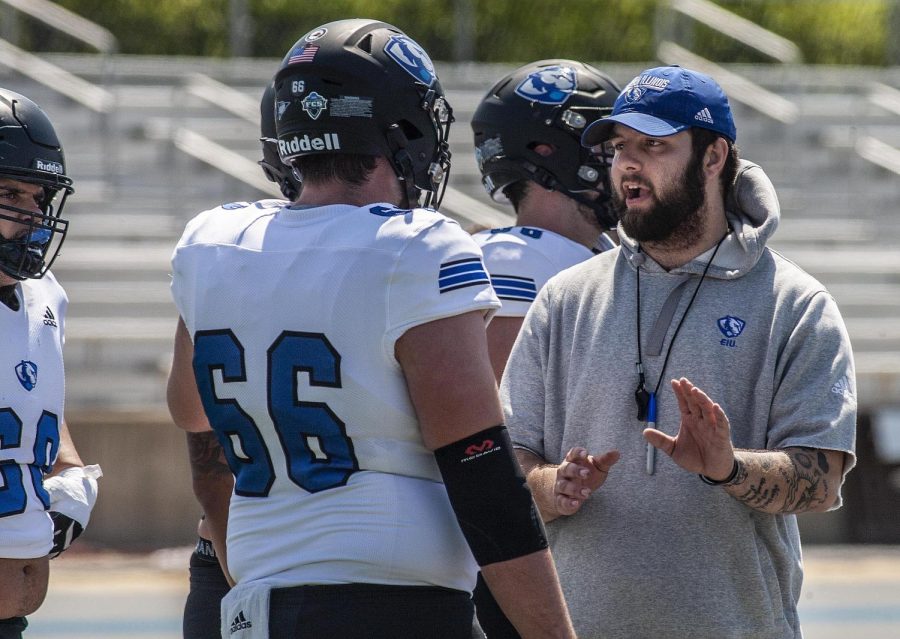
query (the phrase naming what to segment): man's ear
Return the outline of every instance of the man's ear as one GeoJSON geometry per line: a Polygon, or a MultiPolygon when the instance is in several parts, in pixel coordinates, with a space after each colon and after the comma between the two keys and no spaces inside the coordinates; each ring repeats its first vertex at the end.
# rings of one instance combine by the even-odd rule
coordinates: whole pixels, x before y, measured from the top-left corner
{"type": "Polygon", "coordinates": [[[704,159],[703,167],[708,177],[715,177],[721,174],[726,162],[729,152],[728,143],[723,137],[717,137],[715,141],[707,147],[704,159]]]}

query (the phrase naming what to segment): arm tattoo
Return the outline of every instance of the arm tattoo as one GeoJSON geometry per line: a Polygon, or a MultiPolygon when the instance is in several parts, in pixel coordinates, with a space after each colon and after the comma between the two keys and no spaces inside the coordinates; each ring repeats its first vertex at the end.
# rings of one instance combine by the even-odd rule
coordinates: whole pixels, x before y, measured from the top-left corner
{"type": "Polygon", "coordinates": [[[218,476],[231,475],[224,453],[223,449],[214,432],[188,432],[187,437],[189,456],[192,475],[195,480],[203,478],[210,478],[218,476]]]}
{"type": "Polygon", "coordinates": [[[793,463],[793,469],[781,469],[787,488],[787,493],[782,513],[804,512],[819,504],[824,503],[829,494],[829,488],[826,476],[828,465],[822,453],[818,453],[820,463],[815,463],[811,455],[814,451],[799,450],[786,453],[793,463]]]}
{"type": "Polygon", "coordinates": [[[830,503],[833,488],[830,483],[828,473],[830,468],[827,457],[822,451],[798,448],[793,448],[780,451],[740,451],[738,458],[738,473],[727,486],[728,493],[749,507],[764,512],[775,514],[793,514],[821,509],[822,505],[830,503]]]}

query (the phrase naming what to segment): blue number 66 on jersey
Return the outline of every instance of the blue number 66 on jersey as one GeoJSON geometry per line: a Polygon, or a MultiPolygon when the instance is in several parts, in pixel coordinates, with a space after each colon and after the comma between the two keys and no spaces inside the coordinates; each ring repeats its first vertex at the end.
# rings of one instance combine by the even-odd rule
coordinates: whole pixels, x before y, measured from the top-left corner
{"type": "MultiPolygon", "coordinates": [[[[352,442],[347,435],[345,425],[325,403],[299,401],[296,374],[306,371],[311,386],[341,387],[339,354],[323,334],[283,331],[268,349],[267,393],[268,410],[287,463],[287,476],[297,485],[310,492],[317,492],[346,484],[351,474],[359,469],[352,442]]],[[[246,382],[244,347],[230,329],[197,332],[194,339],[193,368],[206,414],[223,447],[227,461],[235,477],[235,494],[261,498],[268,495],[277,475],[261,432],[252,417],[233,399],[217,397],[213,371],[221,370],[223,383],[246,382]]]]}
{"type": "Polygon", "coordinates": [[[37,422],[33,447],[33,463],[20,465],[6,456],[21,447],[25,425],[13,409],[7,407],[0,409],[0,518],[25,512],[28,499],[24,482],[23,465],[27,467],[35,494],[45,510],[50,507],[50,498],[43,486],[43,476],[51,471],[59,449],[59,418],[54,414],[45,410],[37,422]]]}

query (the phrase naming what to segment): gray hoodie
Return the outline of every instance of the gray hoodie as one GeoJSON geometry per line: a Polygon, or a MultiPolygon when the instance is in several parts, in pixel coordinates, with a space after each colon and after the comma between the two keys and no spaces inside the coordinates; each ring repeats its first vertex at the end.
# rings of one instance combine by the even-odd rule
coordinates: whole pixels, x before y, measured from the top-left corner
{"type": "Polygon", "coordinates": [[[845,473],[854,465],[856,387],[850,342],[835,302],[819,282],[765,244],[778,224],[779,208],[772,184],[758,166],[743,162],[740,179],[725,206],[731,232],[719,247],[686,317],[685,311],[713,250],[670,272],[659,266],[619,229],[621,246],[559,273],[541,290],[526,319],[507,366],[500,393],[514,443],[558,464],[570,448],[581,445],[596,454],[615,448],[622,454],[606,482],[575,515],[548,523],[551,546],[579,638],[665,639],[794,638],[802,636],[796,609],[802,578],[800,542],[795,515],[768,515],[748,508],[718,487],[709,486],[658,452],[654,475],[645,473],[645,442],[634,399],[638,378],[636,284],[640,265],[640,319],[644,369],[651,391],[659,381],[657,428],[673,436],[678,430],[680,413],[668,380],[685,376],[720,404],[730,419],[734,446],[746,449],[772,449],[799,446],[848,452],[845,473]],[[684,317],[664,373],[661,369],[675,329],[684,317]]]}

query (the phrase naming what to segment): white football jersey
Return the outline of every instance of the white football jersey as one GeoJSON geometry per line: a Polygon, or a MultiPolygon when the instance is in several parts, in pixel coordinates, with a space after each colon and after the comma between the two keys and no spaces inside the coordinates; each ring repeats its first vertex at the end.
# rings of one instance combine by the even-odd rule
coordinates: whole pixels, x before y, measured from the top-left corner
{"type": "Polygon", "coordinates": [[[366,583],[435,585],[471,591],[477,568],[457,524],[432,453],[425,449],[402,371],[394,355],[395,342],[409,327],[475,310],[489,312],[498,307],[476,243],[454,222],[430,210],[403,211],[385,203],[367,206],[281,207],[282,201],[229,204],[200,214],[190,222],[173,255],[173,296],[194,342],[194,368],[206,413],[223,446],[237,481],[230,509],[227,544],[231,574],[242,583],[263,578],[276,585],[366,583]]]}
{"type": "Polygon", "coordinates": [[[533,227],[516,226],[482,231],[472,235],[483,251],[485,265],[490,276],[493,287],[503,305],[496,316],[513,317],[524,317],[539,291],[550,278],[563,270],[592,257],[594,253],[583,245],[554,232],[533,227]]]}
{"type": "Polygon", "coordinates": [[[0,384],[0,558],[34,558],[46,555],[52,546],[53,527],[47,512],[49,497],[43,487],[43,477],[56,460],[59,444],[59,430],[64,408],[63,326],[68,301],[65,293],[49,271],[42,279],[26,279],[16,286],[21,306],[17,312],[0,303],[0,373],[2,377],[0,384]]]}

